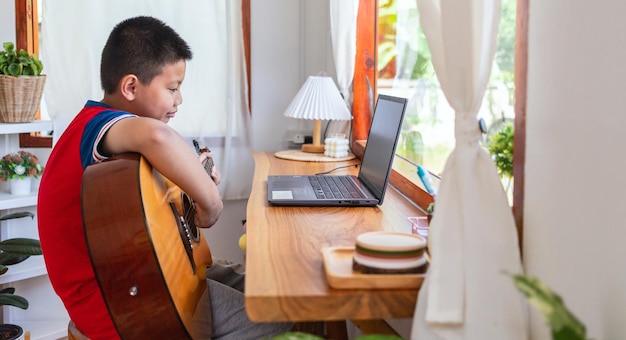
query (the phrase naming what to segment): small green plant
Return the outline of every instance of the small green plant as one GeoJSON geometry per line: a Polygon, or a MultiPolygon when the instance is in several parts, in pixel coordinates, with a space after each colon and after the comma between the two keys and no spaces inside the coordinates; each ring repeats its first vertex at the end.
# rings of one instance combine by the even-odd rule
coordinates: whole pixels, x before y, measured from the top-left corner
{"type": "Polygon", "coordinates": [[[11,42],[5,42],[3,45],[4,50],[0,52],[0,74],[11,76],[40,76],[43,69],[43,65],[42,63],[35,54],[29,55],[27,51],[21,49],[18,51],[15,50],[15,45],[11,42]]]}
{"type": "MultiPolygon", "coordinates": [[[[42,255],[41,246],[39,240],[24,238],[12,238],[0,242],[0,275],[4,274],[9,270],[8,266],[17,264],[22,262],[34,255],[42,255]]],[[[15,294],[15,287],[9,287],[4,289],[0,290],[0,306],[7,305],[14,306],[23,309],[28,309],[28,301],[24,298],[15,294]]],[[[27,212],[19,212],[0,217],[0,221],[28,217],[34,218],[34,214],[27,212]]]]}
{"type": "Polygon", "coordinates": [[[435,202],[433,202],[429,204],[427,208],[427,219],[429,223],[430,223],[434,214],[435,208],[435,202]]]}
{"type": "Polygon", "coordinates": [[[490,136],[487,144],[487,148],[490,154],[493,158],[501,177],[513,177],[513,149],[514,133],[513,124],[507,123],[501,130],[490,136]]]}
{"type": "Polygon", "coordinates": [[[435,207],[435,203],[433,202],[429,204],[427,208],[427,213],[432,215],[434,212],[435,207]]]}
{"type": "Polygon", "coordinates": [[[30,176],[37,178],[42,174],[44,167],[39,162],[37,157],[32,153],[22,150],[17,150],[19,151],[7,154],[0,159],[0,180],[7,180],[16,178],[23,179],[30,176]]]}
{"type": "Polygon", "coordinates": [[[537,309],[543,316],[552,333],[553,340],[586,340],[586,328],[566,307],[561,297],[555,293],[541,281],[536,278],[523,275],[513,275],[514,284],[526,297],[530,305],[537,309]]]}

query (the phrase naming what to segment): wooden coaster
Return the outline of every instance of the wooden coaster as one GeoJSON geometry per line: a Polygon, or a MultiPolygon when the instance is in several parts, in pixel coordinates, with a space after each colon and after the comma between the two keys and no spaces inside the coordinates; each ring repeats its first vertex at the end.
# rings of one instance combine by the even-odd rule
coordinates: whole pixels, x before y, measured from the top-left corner
{"type": "Polygon", "coordinates": [[[319,162],[335,162],[351,160],[357,157],[353,154],[349,153],[347,157],[337,158],[324,156],[324,153],[311,153],[303,152],[300,150],[285,150],[283,151],[279,151],[274,154],[275,157],[283,159],[300,161],[319,162]]]}

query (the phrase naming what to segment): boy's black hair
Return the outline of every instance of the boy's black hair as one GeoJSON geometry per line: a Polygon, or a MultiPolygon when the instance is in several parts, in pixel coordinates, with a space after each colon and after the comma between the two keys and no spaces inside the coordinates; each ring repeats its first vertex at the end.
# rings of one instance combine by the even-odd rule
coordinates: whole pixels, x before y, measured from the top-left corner
{"type": "Polygon", "coordinates": [[[149,84],[153,78],[162,72],[163,66],[183,60],[188,60],[192,59],[192,53],[187,43],[170,27],[158,19],[146,16],[140,16],[124,20],[115,26],[110,34],[102,52],[100,73],[102,89],[108,94],[113,93],[124,75],[135,74],[142,83],[149,84]]]}

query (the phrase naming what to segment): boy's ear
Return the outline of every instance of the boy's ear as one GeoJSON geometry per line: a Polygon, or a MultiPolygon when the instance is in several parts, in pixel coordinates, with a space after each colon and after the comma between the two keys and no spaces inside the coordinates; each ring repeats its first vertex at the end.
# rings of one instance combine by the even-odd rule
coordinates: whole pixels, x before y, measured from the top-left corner
{"type": "Polygon", "coordinates": [[[137,84],[138,86],[138,78],[133,74],[128,74],[121,79],[120,84],[120,91],[123,96],[129,101],[133,101],[135,99],[137,84]]]}

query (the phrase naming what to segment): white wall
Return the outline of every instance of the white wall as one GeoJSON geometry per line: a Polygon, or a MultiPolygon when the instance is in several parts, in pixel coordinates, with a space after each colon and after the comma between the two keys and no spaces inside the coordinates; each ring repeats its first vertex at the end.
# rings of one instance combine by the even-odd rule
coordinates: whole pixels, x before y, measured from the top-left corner
{"type": "Polygon", "coordinates": [[[335,73],[332,57],[330,34],[328,1],[283,0],[261,1],[251,1],[251,96],[253,141],[252,145],[254,150],[267,150],[274,151],[287,148],[288,129],[313,131],[313,122],[287,118],[283,114],[288,105],[308,76],[323,72],[334,77],[335,73]]]}
{"type": "MultiPolygon", "coordinates": [[[[252,90],[251,94],[253,141],[253,149],[258,150],[279,150],[287,148],[288,130],[302,130],[313,131],[312,122],[291,119],[283,116],[284,111],[308,76],[324,72],[331,76],[335,75],[330,39],[330,33],[327,1],[264,0],[251,2],[252,23],[251,46],[252,90]]],[[[228,260],[241,262],[244,256],[236,244],[242,232],[240,220],[245,218],[245,209],[246,201],[225,202],[225,209],[218,223],[206,233],[214,255],[228,260]]],[[[15,41],[15,17],[13,0],[0,0],[0,43],[6,41],[15,41]]]]}
{"type": "MultiPolygon", "coordinates": [[[[562,296],[566,303],[587,326],[588,337],[596,339],[626,339],[626,266],[622,263],[626,256],[626,214],[626,180],[625,176],[626,160],[623,149],[626,144],[626,117],[623,101],[626,91],[626,23],[623,19],[626,3],[622,0],[608,0],[597,2],[581,0],[553,0],[549,1],[530,1],[526,165],[525,176],[524,257],[527,273],[540,278],[562,296]]],[[[543,322],[533,311],[532,334],[534,339],[550,339],[543,322]]]]}
{"type": "Polygon", "coordinates": [[[3,10],[0,10],[0,44],[6,42],[15,42],[15,5],[14,0],[0,0],[0,8],[3,10]]]}

